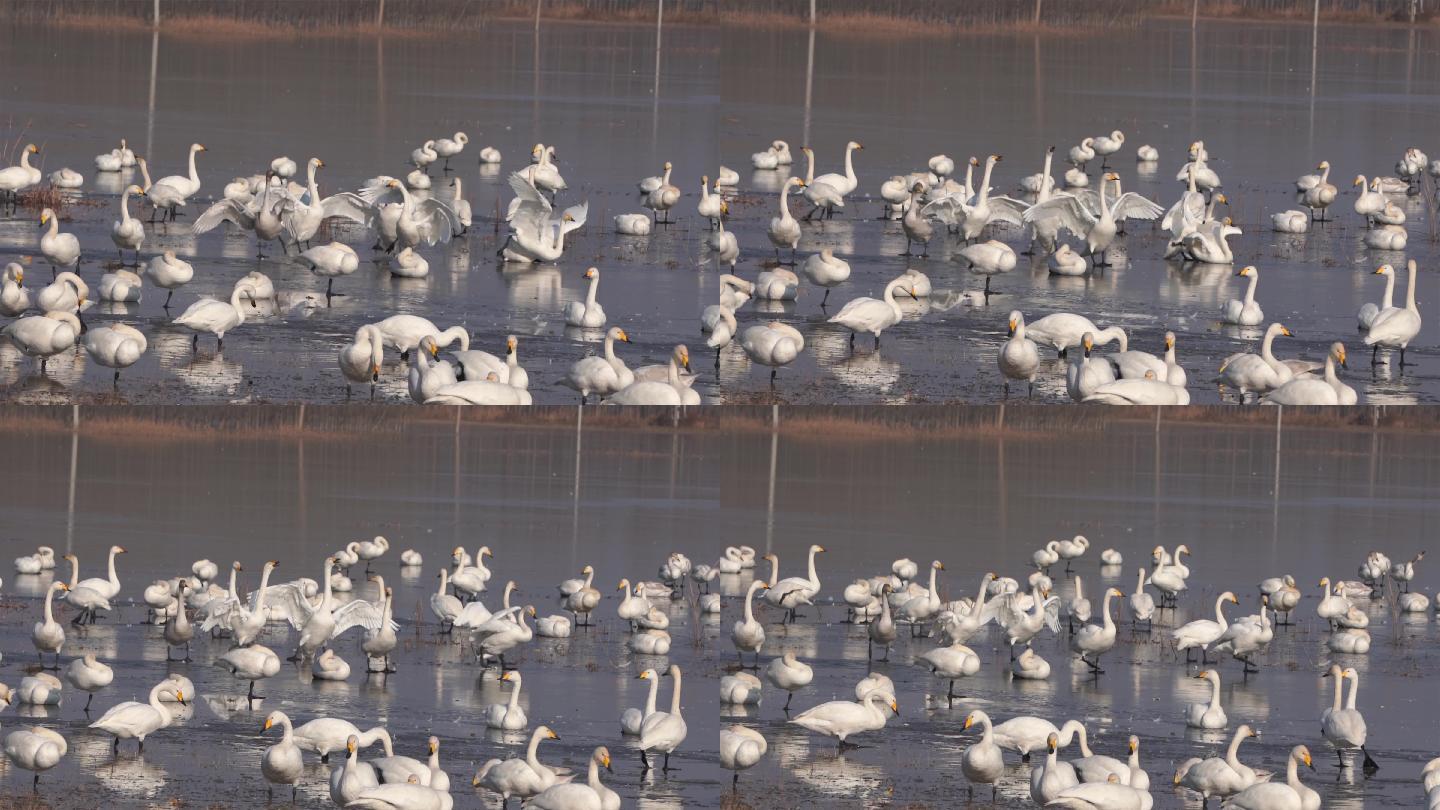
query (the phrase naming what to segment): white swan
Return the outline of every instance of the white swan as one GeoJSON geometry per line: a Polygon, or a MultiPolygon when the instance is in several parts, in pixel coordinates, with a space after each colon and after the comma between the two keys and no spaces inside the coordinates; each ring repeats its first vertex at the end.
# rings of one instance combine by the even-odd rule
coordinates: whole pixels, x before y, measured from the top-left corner
{"type": "Polygon", "coordinates": [[[992,801],[996,796],[1000,778],[1004,771],[1004,763],[1001,748],[993,739],[993,731],[990,719],[985,712],[977,710],[967,715],[961,731],[969,730],[973,725],[980,725],[982,732],[980,740],[964,749],[961,755],[961,770],[968,782],[968,792],[972,797],[975,784],[992,784],[992,801]]]}
{"type": "Polygon", "coordinates": [[[957,642],[950,645],[932,649],[916,657],[917,662],[929,667],[932,673],[948,681],[946,699],[952,702],[958,696],[954,694],[954,681],[972,675],[979,671],[980,663],[979,656],[974,650],[963,644],[957,642]]]}
{"type": "MultiPolygon", "coordinates": [[[[161,692],[175,687],[167,681],[162,681],[150,689],[148,701],[144,703],[132,701],[123,702],[112,707],[93,723],[89,724],[90,728],[100,729],[114,737],[114,749],[118,751],[120,739],[136,739],[141,751],[146,737],[170,725],[173,721],[172,715],[160,699],[161,692]]],[[[183,690],[175,690],[175,697],[182,705],[187,701],[183,690]]]]}
{"type": "Polygon", "coordinates": [[[1366,218],[1369,225],[1372,221],[1374,216],[1384,209],[1386,202],[1385,196],[1378,191],[1378,177],[1373,180],[1369,180],[1363,175],[1357,175],[1352,185],[1362,188],[1354,203],[1355,212],[1366,218]]]}
{"type": "Polygon", "coordinates": [[[738,784],[739,772],[754,766],[768,752],[768,744],[763,735],[755,730],[739,725],[730,725],[721,728],[719,747],[721,767],[735,772],[732,778],[732,788],[738,784]]]}
{"type": "MultiPolygon", "coordinates": [[[[813,543],[808,550],[807,577],[790,577],[772,582],[765,595],[766,602],[786,610],[788,620],[792,621],[796,618],[798,607],[804,604],[811,604],[814,597],[818,595],[821,585],[815,568],[816,555],[827,551],[824,547],[813,543]]],[[[771,555],[773,565],[778,566],[778,557],[771,555]]]]}
{"type": "Polygon", "coordinates": [[[193,267],[187,262],[178,258],[172,250],[166,250],[160,255],[154,257],[145,265],[144,276],[157,287],[167,290],[167,297],[162,307],[168,310],[173,292],[191,281],[194,274],[193,267]]]}
{"type": "Polygon", "coordinates": [[[766,680],[777,689],[787,692],[787,700],[782,710],[788,710],[794,692],[810,684],[814,676],[813,667],[797,659],[794,651],[786,651],[781,657],[773,659],[765,670],[766,680]]]}
{"type": "Polygon", "coordinates": [[[115,323],[110,325],[89,330],[85,336],[82,344],[88,356],[99,365],[115,370],[113,377],[114,383],[118,386],[120,370],[134,365],[148,348],[148,342],[144,334],[130,325],[122,323],[115,323]]]}
{"type": "Polygon", "coordinates": [[[1229,324],[1235,324],[1249,326],[1255,326],[1265,321],[1263,311],[1255,299],[1255,293],[1258,281],[1258,270],[1252,266],[1246,266],[1237,272],[1236,276],[1249,278],[1248,285],[1243,299],[1228,301],[1222,311],[1222,322],[1229,324]]]}
{"type": "Polygon", "coordinates": [[[197,143],[192,143],[188,151],[188,175],[174,175],[162,177],[153,184],[157,186],[167,186],[176,190],[184,197],[191,197],[198,193],[201,187],[201,182],[198,176],[195,159],[197,153],[207,151],[204,145],[197,143]]]}
{"type": "Polygon", "coordinates": [[[458,342],[462,350],[468,350],[470,339],[468,331],[462,326],[454,326],[441,330],[431,321],[422,317],[403,314],[391,316],[374,324],[381,332],[385,346],[395,349],[401,353],[402,360],[408,359],[410,351],[416,349],[426,337],[431,337],[437,349],[458,342]]]}
{"type": "Polygon", "coordinates": [[[52,209],[47,207],[42,210],[39,222],[42,228],[48,228],[40,240],[40,250],[54,271],[60,268],[76,268],[81,255],[81,248],[77,237],[73,234],[60,232],[58,219],[52,209]]]}
{"type": "MultiPolygon", "coordinates": [[[[1074,358],[1067,367],[1067,392],[1075,402],[1081,402],[1096,392],[1100,387],[1116,381],[1116,374],[1108,361],[1092,356],[1094,341],[1094,334],[1087,331],[1081,340],[1082,354],[1074,358]]],[[[1044,559],[1049,559],[1049,552],[1045,549],[1035,552],[1037,567],[1044,568],[1058,560],[1058,553],[1044,565],[1040,565],[1041,555],[1045,555],[1044,559]]]]}
{"type": "Polygon", "coordinates": [[[824,309],[830,290],[846,281],[851,276],[851,268],[848,262],[836,257],[832,248],[826,247],[818,253],[807,257],[802,269],[807,279],[813,284],[825,288],[825,292],[820,308],[824,309]]]}
{"type": "Polygon", "coordinates": [[[752,362],[771,367],[771,380],[774,381],[779,368],[792,362],[804,351],[805,343],[803,335],[796,329],[788,324],[776,321],[749,327],[742,333],[740,345],[752,362]]]}
{"type": "Polygon", "coordinates": [[[51,729],[37,726],[32,726],[12,732],[5,737],[4,752],[9,760],[15,767],[34,772],[32,786],[38,789],[40,774],[58,765],[68,752],[68,743],[61,734],[51,729]]]}
{"type": "Polygon", "coordinates": [[[56,591],[67,592],[71,588],[63,582],[54,582],[46,590],[43,611],[43,620],[34,625],[32,631],[32,642],[36,649],[42,668],[44,663],[43,654],[49,652],[55,655],[54,669],[59,669],[59,656],[66,639],[65,631],[54,618],[53,605],[53,598],[56,591]]]}
{"type": "Polygon", "coordinates": [[[502,153],[497,149],[490,146],[486,146],[481,149],[478,154],[479,160],[482,165],[492,165],[501,163],[503,159],[502,153]]]}
{"type": "Polygon", "coordinates": [[[1102,602],[1102,621],[1100,625],[1086,624],[1076,633],[1071,643],[1071,648],[1097,675],[1103,672],[1099,666],[1099,657],[1114,648],[1116,639],[1116,629],[1110,612],[1110,602],[1112,597],[1125,597],[1122,592],[1114,588],[1108,588],[1102,602]]]}
{"type": "Polygon", "coordinates": [[[508,760],[489,760],[483,764],[472,779],[470,784],[498,793],[507,804],[511,796],[523,798],[534,796],[559,781],[560,776],[554,769],[542,764],[536,754],[543,739],[560,739],[560,735],[550,730],[550,726],[542,725],[530,733],[530,743],[523,758],[512,758],[508,760]]]}
{"type": "Polygon", "coordinates": [[[1008,321],[1008,338],[1001,346],[997,356],[997,363],[1002,374],[1005,394],[1008,399],[1010,380],[1025,380],[1029,386],[1027,396],[1033,396],[1033,385],[1038,372],[1039,364],[1038,350],[1036,344],[1027,337],[1027,330],[1023,314],[1017,310],[1011,312],[1008,321]]]}
{"type": "MultiPolygon", "coordinates": [[[[814,173],[815,160],[813,150],[809,146],[801,147],[807,158],[807,169],[803,194],[812,205],[812,210],[804,216],[806,220],[811,220],[818,211],[823,219],[832,217],[835,209],[844,207],[844,197],[846,193],[840,187],[824,182],[817,182],[814,173]]],[[[837,175],[825,175],[831,177],[839,177],[843,181],[844,177],[837,175]]]]}
{"type": "Polygon", "coordinates": [[[1217,597],[1215,604],[1215,620],[1201,619],[1191,621],[1172,631],[1171,635],[1177,651],[1200,648],[1203,660],[1209,646],[1219,640],[1225,633],[1229,625],[1224,613],[1223,607],[1226,602],[1238,604],[1238,600],[1232,592],[1226,591],[1217,597]]]}
{"type": "Polygon", "coordinates": [[[1308,232],[1308,225],[1312,215],[1294,209],[1275,213],[1271,215],[1272,230],[1279,233],[1302,234],[1308,232]]]}
{"type": "Polygon", "coordinates": [[[763,685],[758,677],[742,671],[722,676],[720,680],[720,701],[722,705],[754,705],[760,702],[763,685]]]}
{"type": "Polygon", "coordinates": [[[28,290],[23,286],[24,278],[24,266],[16,262],[8,262],[0,279],[0,314],[9,317],[15,317],[21,315],[31,307],[31,299],[28,290]]]}
{"type": "Polygon", "coordinates": [[[1016,253],[1010,246],[995,239],[963,247],[958,254],[968,263],[970,272],[985,277],[985,296],[990,295],[990,282],[992,276],[1009,272],[1015,269],[1017,261],[1016,253]]]}
{"type": "Polygon", "coordinates": [[[894,712],[899,713],[898,703],[892,695],[878,691],[869,692],[857,701],[833,701],[820,704],[799,714],[789,722],[816,733],[835,738],[841,748],[845,747],[848,737],[861,733],[878,730],[885,727],[887,717],[875,703],[884,700],[894,712]]]}
{"type": "Polygon", "coordinates": [[[1068,276],[1082,276],[1089,270],[1088,264],[1082,255],[1076,252],[1067,244],[1062,244],[1052,255],[1048,261],[1049,272],[1053,275],[1068,276]]]}
{"type": "Polygon", "coordinates": [[[1266,404],[1287,405],[1355,405],[1358,401],[1358,395],[1354,389],[1339,379],[1336,372],[1336,364],[1346,367],[1346,354],[1343,344],[1335,342],[1326,356],[1323,378],[1317,379],[1310,375],[1295,377],[1266,395],[1263,400],[1266,404]]]}
{"type": "Polygon", "coordinates": [[[682,675],[679,665],[672,664],[667,672],[674,680],[671,704],[668,712],[657,711],[644,718],[641,727],[639,745],[643,765],[646,770],[651,768],[647,755],[649,751],[657,751],[664,754],[664,761],[661,770],[668,771],[668,760],[671,753],[683,742],[687,735],[687,725],[681,713],[681,697],[682,675]]]}
{"type": "Polygon", "coordinates": [[[607,748],[600,746],[595,749],[588,761],[586,783],[564,782],[553,785],[525,802],[525,806],[539,810],[619,810],[621,803],[620,796],[600,781],[599,768],[604,767],[607,771],[611,771],[611,758],[607,748]]]}
{"type": "Polygon", "coordinates": [[[1365,344],[1372,346],[1372,364],[1378,364],[1378,352],[1381,347],[1399,350],[1399,365],[1403,370],[1405,349],[1420,331],[1422,320],[1416,301],[1416,292],[1418,273],[1416,260],[1408,260],[1407,268],[1409,275],[1405,304],[1404,308],[1388,307],[1377,313],[1364,340],[1365,344]]]}
{"type": "Polygon", "coordinates": [[[1179,240],[1184,254],[1190,260],[1211,264],[1231,264],[1234,260],[1233,250],[1227,241],[1229,237],[1244,234],[1240,228],[1234,226],[1228,217],[1222,220],[1211,221],[1179,240]]]}
{"type": "Polygon", "coordinates": [[[487,727],[494,729],[511,730],[520,730],[528,726],[528,717],[519,703],[523,680],[519,671],[511,670],[502,674],[500,680],[513,685],[507,702],[489,705],[485,711],[485,720],[487,727]]]}
{"type": "Polygon", "coordinates": [[[456,132],[453,137],[436,139],[433,143],[433,149],[437,156],[445,161],[441,170],[449,171],[449,159],[460,154],[464,149],[469,140],[468,135],[463,132],[456,132]]]}
{"type": "Polygon", "coordinates": [[[745,595],[743,619],[735,623],[732,629],[731,637],[740,658],[741,667],[744,665],[743,653],[748,652],[755,654],[755,667],[758,668],[759,655],[766,636],[764,627],[754,616],[753,603],[756,593],[769,587],[766,582],[757,579],[750,584],[745,595]]]}
{"type": "Polygon", "coordinates": [[[775,249],[776,264],[780,263],[780,248],[787,247],[791,250],[790,265],[795,264],[795,255],[801,235],[801,229],[798,221],[791,215],[788,204],[788,197],[791,187],[805,187],[805,182],[797,177],[789,177],[781,187],[779,197],[779,216],[771,219],[766,232],[775,249]]]}
{"type": "Polygon", "coordinates": [[[1099,211],[1094,213],[1079,197],[1072,194],[1060,194],[1026,209],[1023,217],[1026,225],[1042,220],[1059,227],[1064,227],[1084,240],[1095,267],[1107,267],[1106,253],[1118,230],[1117,221],[1128,219],[1155,220],[1165,211],[1151,201],[1133,192],[1122,193],[1113,201],[1107,200],[1106,191],[1110,183],[1119,181],[1118,175],[1109,172],[1102,179],[1098,197],[1099,211]]]}
{"type": "Polygon", "coordinates": [[[1288,328],[1278,322],[1270,324],[1266,331],[1259,354],[1239,353],[1232,355],[1225,360],[1216,381],[1237,390],[1242,400],[1247,393],[1265,394],[1290,381],[1294,373],[1286,364],[1278,360],[1273,353],[1273,340],[1279,336],[1294,336],[1288,328]]]}
{"type": "Polygon", "coordinates": [[[570,366],[560,383],[580,393],[584,405],[592,393],[601,397],[607,397],[625,388],[634,382],[634,374],[613,351],[616,340],[627,343],[631,342],[625,331],[619,327],[611,327],[605,336],[602,356],[587,356],[577,361],[570,366]]]}
{"type": "Polygon", "coordinates": [[[1319,794],[1299,781],[1298,765],[1302,764],[1314,770],[1311,754],[1306,746],[1300,745],[1292,749],[1287,761],[1285,783],[1269,781],[1254,784],[1225,801],[1223,807],[1229,810],[1317,810],[1321,805],[1319,794]]]}
{"type": "Polygon", "coordinates": [[[18,193],[40,182],[41,178],[40,170],[30,166],[29,159],[31,155],[39,154],[39,149],[33,144],[27,144],[20,154],[20,164],[0,170],[0,192],[9,199],[13,207],[18,198],[18,193]]]}
{"type": "Polygon", "coordinates": [[[1344,767],[1343,751],[1347,749],[1359,749],[1363,756],[1363,768],[1368,773],[1378,768],[1365,746],[1368,734],[1365,719],[1356,706],[1359,683],[1358,673],[1353,667],[1341,669],[1333,664],[1326,676],[1336,678],[1335,705],[1328,712],[1322,713],[1321,722],[1322,733],[1326,739],[1336,750],[1340,765],[1344,767]],[[1340,706],[1340,691],[1348,678],[1350,683],[1344,706],[1340,706]]]}
{"type": "Polygon", "coordinates": [[[600,276],[598,269],[590,266],[581,277],[588,281],[587,292],[584,301],[572,301],[567,303],[564,309],[564,317],[567,325],[576,327],[597,328],[604,326],[606,322],[606,315],[602,306],[597,302],[596,297],[600,276]]]}
{"type": "Polygon", "coordinates": [[[1221,684],[1219,673],[1214,670],[1205,670],[1194,677],[1206,681],[1210,684],[1211,694],[1209,701],[1188,704],[1186,710],[1186,725],[1191,728],[1204,729],[1224,729],[1228,724],[1228,718],[1221,704],[1221,684]]]}
{"type": "Polygon", "coordinates": [[[274,711],[268,715],[262,726],[262,733],[278,725],[283,731],[281,740],[264,751],[260,763],[262,775],[271,786],[266,789],[273,795],[273,785],[290,785],[292,789],[292,802],[298,789],[298,782],[304,767],[301,749],[295,744],[293,727],[290,719],[284,712],[274,711]]]}
{"type": "Polygon", "coordinates": [[[881,332],[903,320],[903,312],[894,298],[896,289],[903,289],[914,299],[918,298],[908,286],[910,280],[903,275],[890,281],[883,290],[881,299],[862,297],[851,300],[834,316],[827,321],[843,326],[851,331],[850,343],[853,348],[855,334],[868,333],[874,335],[875,347],[879,346],[881,332]]]}

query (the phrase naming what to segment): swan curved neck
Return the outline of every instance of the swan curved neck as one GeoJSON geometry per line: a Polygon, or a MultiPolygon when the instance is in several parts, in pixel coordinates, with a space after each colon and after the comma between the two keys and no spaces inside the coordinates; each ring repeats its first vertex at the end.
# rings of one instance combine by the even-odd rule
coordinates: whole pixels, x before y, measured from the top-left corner
{"type": "Polygon", "coordinates": [[[781,189],[779,197],[779,206],[780,216],[783,221],[791,221],[792,219],[788,205],[788,199],[790,187],[790,183],[787,182],[781,189]]]}
{"type": "Polygon", "coordinates": [[[588,288],[585,300],[587,308],[592,307],[596,304],[597,293],[598,289],[599,278],[598,274],[589,279],[588,288]]]}
{"type": "Polygon", "coordinates": [[[1412,261],[1409,266],[1409,277],[1406,296],[1406,309],[1412,312],[1418,312],[1416,298],[1416,292],[1418,271],[1418,267],[1416,263],[1412,261]]]}
{"type": "Polygon", "coordinates": [[[189,152],[188,161],[188,175],[191,182],[198,186],[200,181],[199,180],[196,165],[196,154],[198,150],[192,146],[189,152]]]}
{"type": "Polygon", "coordinates": [[[808,556],[808,579],[813,585],[819,582],[815,566],[815,556],[817,552],[812,546],[808,556]]]}
{"type": "Polygon", "coordinates": [[[1346,699],[1345,708],[1351,710],[1356,710],[1357,696],[1359,685],[1359,680],[1358,675],[1349,675],[1350,684],[1346,699]]]}
{"type": "Polygon", "coordinates": [[[857,184],[857,179],[854,172],[853,165],[853,148],[847,147],[845,155],[845,168],[847,181],[852,185],[857,184]]]}
{"type": "Polygon", "coordinates": [[[645,709],[644,716],[648,716],[656,712],[659,683],[658,678],[649,678],[649,689],[645,709]]]}
{"type": "MultiPolygon", "coordinates": [[[[1255,300],[1255,293],[1258,282],[1258,274],[1251,272],[1244,300],[1245,304],[1253,304],[1255,300]]],[[[1223,241],[1223,230],[1219,235],[1223,241]]]]}
{"type": "Polygon", "coordinates": [[[1211,707],[1219,707],[1221,703],[1221,684],[1218,677],[1210,678],[1211,684],[1211,707]]]}
{"type": "Polygon", "coordinates": [[[1237,733],[1232,739],[1227,751],[1226,761],[1233,768],[1238,765],[1238,751],[1241,744],[1246,737],[1243,733],[1237,733]]]}
{"type": "MultiPolygon", "coordinates": [[[[108,558],[108,578],[111,584],[118,587],[119,582],[115,567],[116,551],[112,549],[108,558]]],[[[233,577],[232,579],[232,591],[233,589],[233,577]]]]}
{"type": "Polygon", "coordinates": [[[985,170],[983,174],[980,188],[978,194],[979,195],[977,205],[988,200],[989,186],[995,162],[994,160],[987,160],[985,170]]]}
{"type": "Polygon", "coordinates": [[[1115,591],[1108,588],[1105,597],[1102,603],[1102,614],[1103,626],[1108,630],[1112,629],[1114,625],[1111,613],[1111,599],[1113,598],[1115,591]]]}
{"type": "Polygon", "coordinates": [[[1226,600],[1223,596],[1217,599],[1215,606],[1216,620],[1222,627],[1227,626],[1228,622],[1223,611],[1223,606],[1226,600]]]}
{"type": "Polygon", "coordinates": [[[49,625],[54,624],[53,607],[53,598],[55,591],[54,587],[47,589],[44,605],[44,610],[45,624],[49,625]]]}

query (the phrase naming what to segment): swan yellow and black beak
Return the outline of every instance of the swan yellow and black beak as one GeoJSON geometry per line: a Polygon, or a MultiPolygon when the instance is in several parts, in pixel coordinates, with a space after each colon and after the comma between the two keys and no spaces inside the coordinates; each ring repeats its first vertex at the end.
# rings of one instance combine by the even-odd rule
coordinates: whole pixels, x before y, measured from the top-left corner
{"type": "Polygon", "coordinates": [[[271,718],[267,717],[265,721],[263,722],[261,732],[268,731],[273,725],[273,721],[271,718]]]}

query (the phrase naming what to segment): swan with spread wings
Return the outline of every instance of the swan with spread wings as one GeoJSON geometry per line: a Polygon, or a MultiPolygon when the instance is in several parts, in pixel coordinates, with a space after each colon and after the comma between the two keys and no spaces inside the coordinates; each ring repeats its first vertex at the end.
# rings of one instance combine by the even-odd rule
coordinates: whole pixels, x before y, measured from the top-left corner
{"type": "Polygon", "coordinates": [[[464,228],[453,209],[443,201],[432,198],[415,199],[401,180],[387,176],[379,176],[368,181],[357,194],[358,198],[372,205],[372,219],[378,235],[377,245],[387,251],[394,251],[423,244],[429,246],[448,241],[464,228]]]}
{"type": "Polygon", "coordinates": [[[1134,192],[1119,194],[1113,202],[1106,199],[1105,191],[1109,183],[1118,183],[1119,176],[1110,172],[1105,177],[1100,190],[1098,214],[1091,210],[1080,198],[1066,194],[1057,195],[1028,209],[1024,215],[1025,222],[1031,224],[1044,220],[1051,220],[1085,240],[1090,255],[1095,266],[1107,266],[1106,253],[1118,230],[1117,221],[1131,218],[1151,220],[1158,218],[1164,211],[1158,205],[1134,192]]]}
{"type": "Polygon", "coordinates": [[[509,177],[509,183],[516,196],[510,203],[506,219],[510,223],[511,232],[498,254],[507,262],[528,263],[557,261],[563,253],[565,235],[584,226],[588,213],[588,201],[566,208],[557,219],[551,201],[539,191],[534,182],[534,170],[532,166],[526,174],[514,173],[509,177]]]}

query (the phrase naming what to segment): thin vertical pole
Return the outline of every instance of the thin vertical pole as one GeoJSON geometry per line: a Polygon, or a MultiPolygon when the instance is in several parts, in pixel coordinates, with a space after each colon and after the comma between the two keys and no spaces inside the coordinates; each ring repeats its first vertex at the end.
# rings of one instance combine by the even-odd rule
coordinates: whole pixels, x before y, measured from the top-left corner
{"type": "Polygon", "coordinates": [[[811,28],[814,28],[817,22],[817,0],[810,0],[809,9],[809,24],[811,28]]]}
{"type": "Polygon", "coordinates": [[[657,0],[657,12],[655,42],[655,57],[654,78],[652,92],[652,158],[658,146],[658,107],[660,91],[660,82],[662,55],[662,33],[664,0],[657,0]]]}
{"type": "MultiPolygon", "coordinates": [[[[149,80],[149,96],[145,153],[147,157],[152,154],[152,147],[156,101],[156,88],[158,64],[158,43],[159,31],[158,22],[152,32],[151,55],[149,80]]],[[[159,0],[155,0],[155,5],[158,15],[159,0]]]]}
{"type": "Polygon", "coordinates": [[[1035,0],[1033,16],[1033,24],[1038,27],[1041,20],[1042,4],[1042,0],[1035,0]]]}
{"type": "Polygon", "coordinates": [[[809,134],[811,123],[814,56],[816,31],[812,23],[808,33],[808,42],[803,132],[802,137],[804,144],[809,144],[810,140],[809,134]]]}
{"type": "Polygon", "coordinates": [[[577,561],[578,553],[578,516],[580,493],[583,424],[584,406],[580,404],[577,408],[575,443],[575,463],[573,483],[572,528],[571,565],[577,561]]]}
{"type": "Polygon", "coordinates": [[[772,438],[770,452],[769,481],[769,488],[767,506],[766,553],[770,554],[773,550],[772,545],[773,539],[776,475],[778,452],[778,428],[779,410],[778,405],[772,405],[772,438]]]}
{"type": "Polygon", "coordinates": [[[378,0],[376,20],[376,28],[383,28],[384,24],[385,8],[385,0],[378,0]]]}
{"type": "Polygon", "coordinates": [[[66,554],[73,552],[73,539],[75,515],[76,486],[78,467],[78,441],[80,422],[80,405],[72,405],[72,438],[70,458],[70,468],[68,498],[66,542],[66,554]]]}
{"type": "Polygon", "coordinates": [[[152,28],[158,29],[160,24],[160,0],[153,0],[152,24],[152,28]]]}

